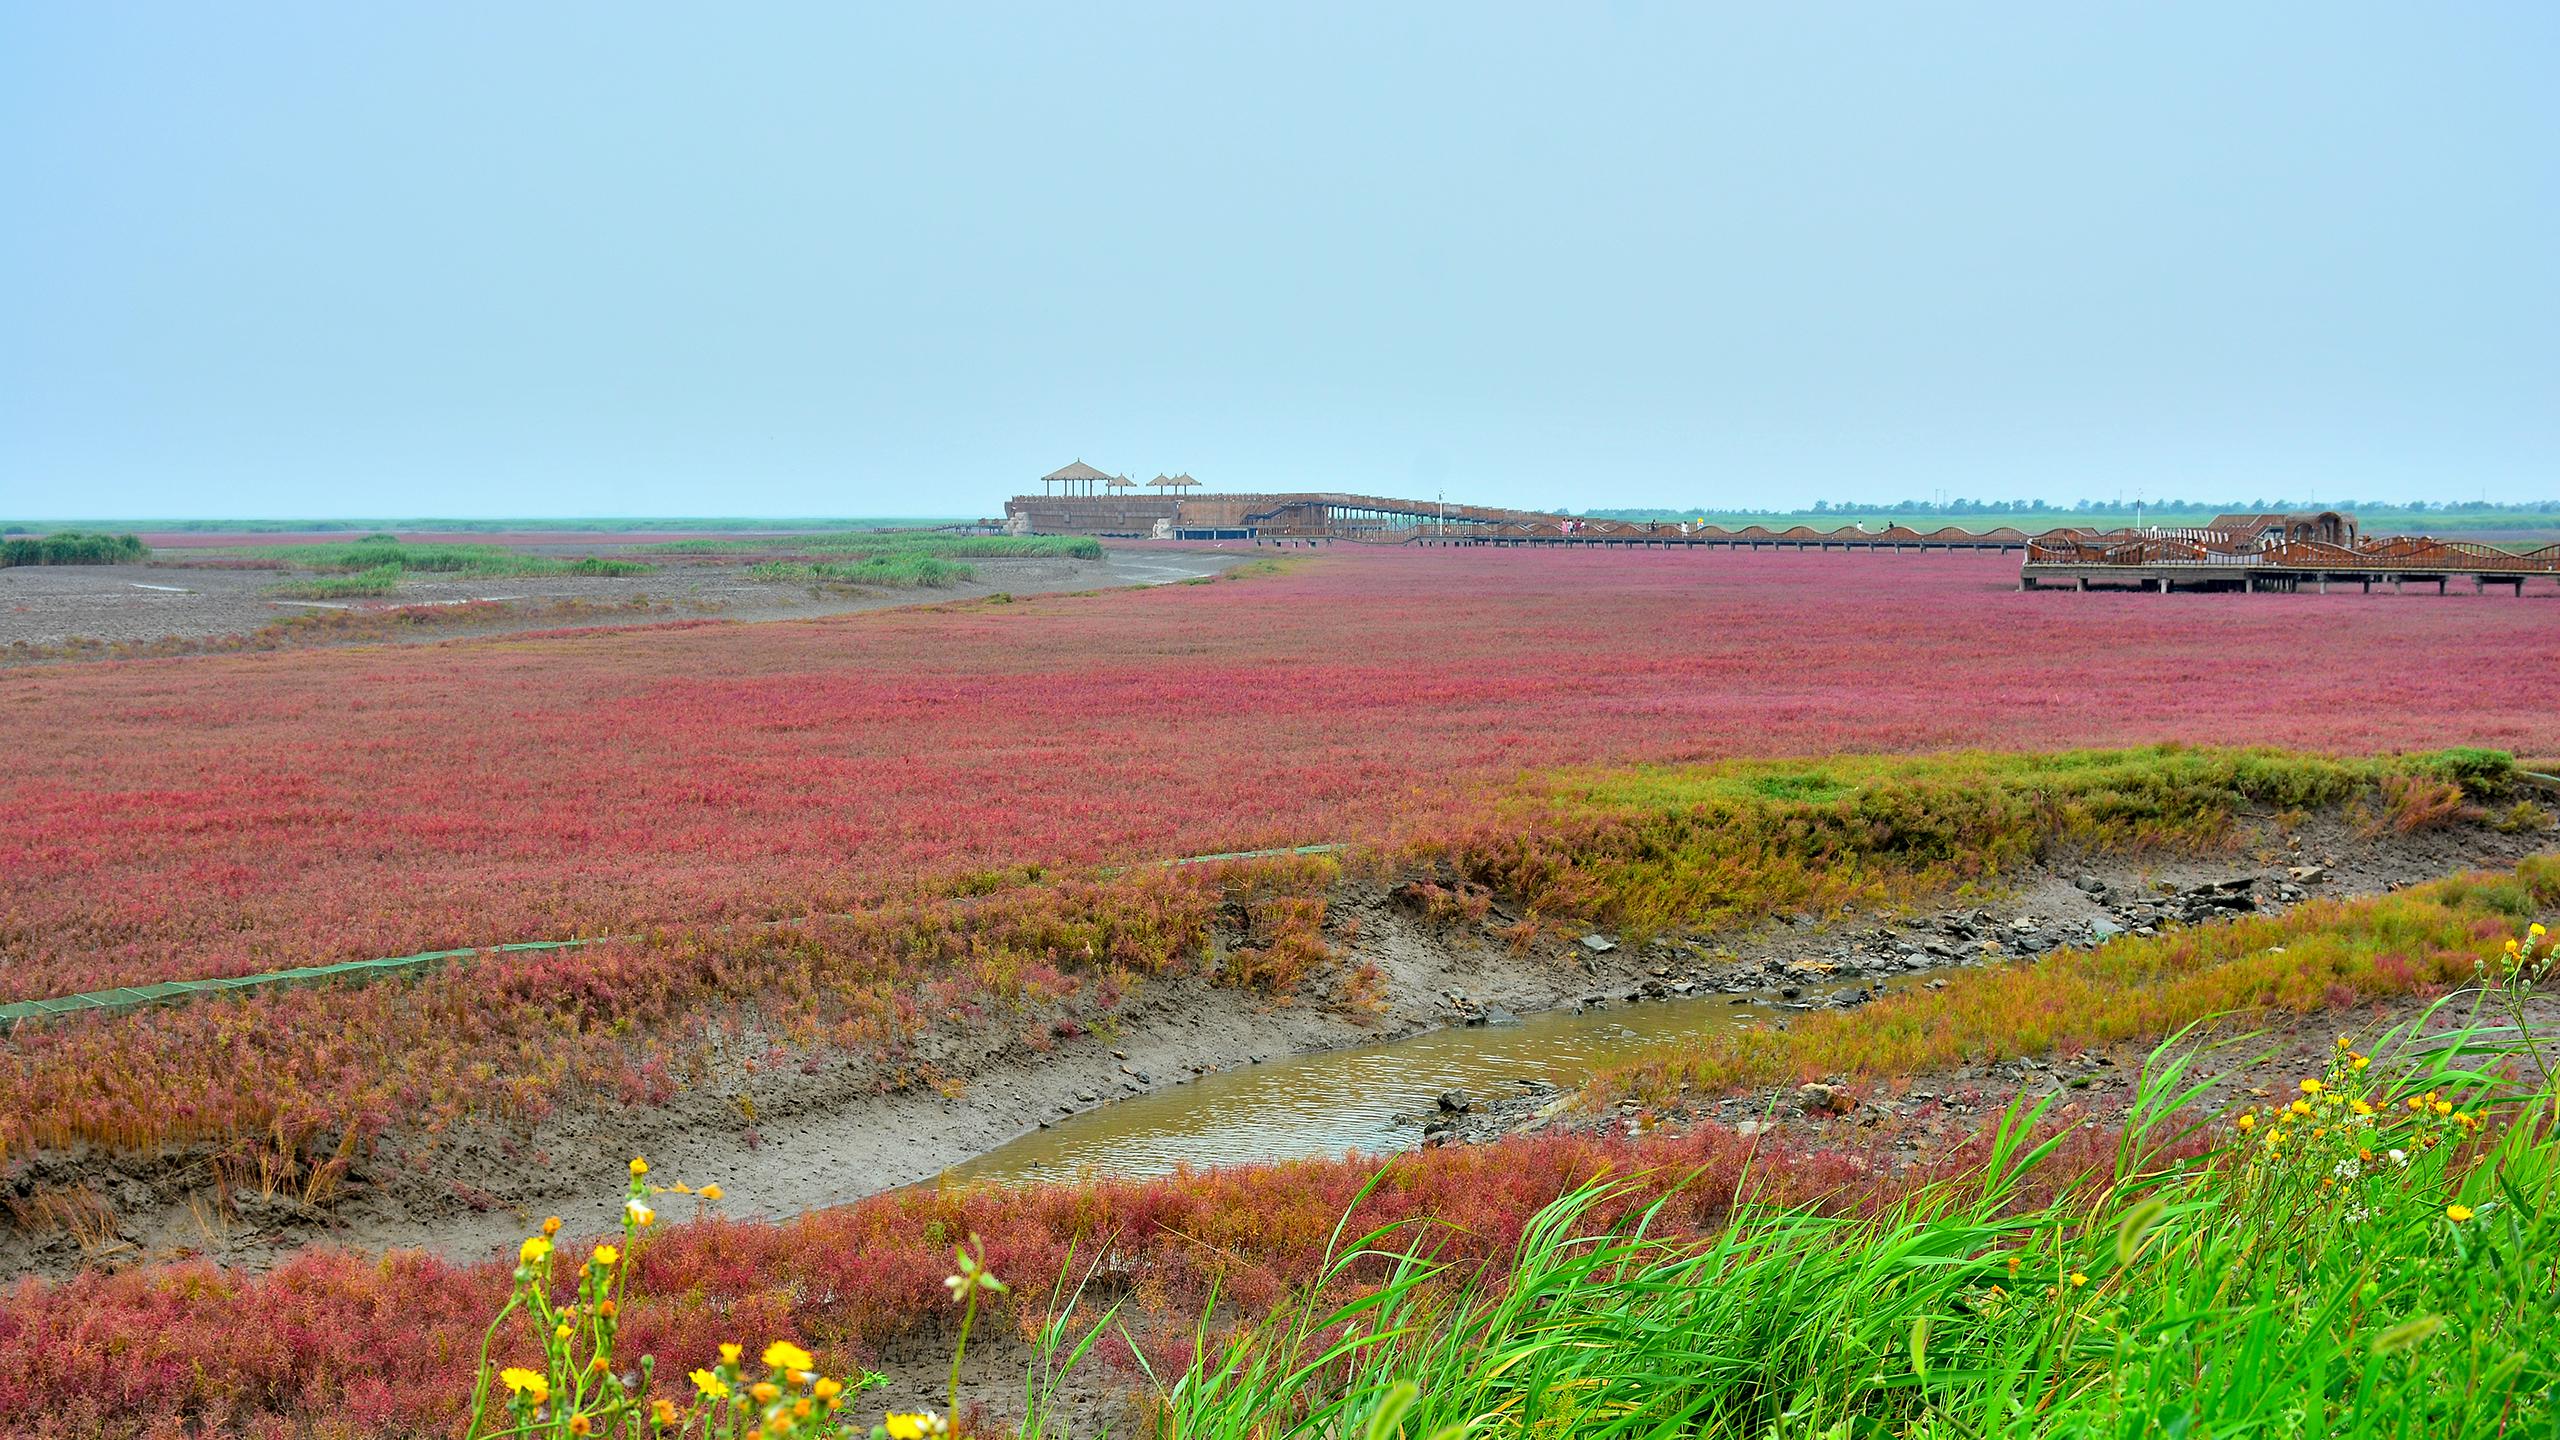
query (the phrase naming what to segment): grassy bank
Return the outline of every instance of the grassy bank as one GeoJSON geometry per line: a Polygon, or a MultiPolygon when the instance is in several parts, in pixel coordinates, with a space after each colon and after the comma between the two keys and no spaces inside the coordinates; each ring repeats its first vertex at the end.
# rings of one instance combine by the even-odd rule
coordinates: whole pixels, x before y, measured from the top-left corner
{"type": "MultiPolygon", "coordinates": [[[[988,1324],[1019,1339],[1101,1332],[1080,1387],[1150,1390],[1157,1435],[1288,1436],[1610,1433],[1752,1437],[2206,1434],[2544,1434],[2559,1370],[2538,1331],[2555,1279],[2553,1093],[2510,1087],[2495,1074],[2515,1035],[2426,1025],[2362,1035],[2250,1117],[2193,1115],[2183,1056],[2157,1056],[2122,1128],[2074,1128],[2020,1107],[1956,1153],[1896,1172],[1881,1154],[1741,1137],[1716,1125],[1632,1142],[1546,1136],[1362,1162],[1303,1162],[1133,1182],[901,1191],[774,1225],[727,1222],[676,1192],[650,1198],[667,1223],[622,1241],[610,1335],[620,1355],[653,1354],[664,1381],[713,1363],[723,1342],[795,1342],[833,1375],[951,1343],[950,1247],[965,1239],[1011,1285],[988,1324]]],[[[481,1333],[517,1283],[514,1259],[476,1266],[313,1252],[260,1277],[186,1263],[21,1286],[0,1321],[0,1420],[35,1434],[127,1434],[175,1417],[215,1434],[273,1425],[359,1437],[447,1430],[468,1410],[481,1333]]],[[[545,1368],[555,1351],[519,1330],[501,1329],[491,1364],[545,1368]]],[[[563,1234],[564,1269],[587,1244],[563,1234]]]]}
{"type": "Polygon", "coordinates": [[[834,562],[771,561],[752,565],[747,570],[749,577],[766,582],[806,584],[814,586],[840,585],[897,588],[936,587],[966,581],[974,576],[972,567],[924,553],[906,552],[868,556],[858,560],[834,562]]]}
{"type": "Polygon", "coordinates": [[[2166,746],[2134,750],[1742,762],[1690,767],[1651,767],[1566,777],[1533,790],[1496,818],[1439,846],[1426,846],[1463,881],[1486,886],[1539,912],[1611,923],[1639,939],[1662,932],[1747,926],[1793,910],[1819,913],[1968,891],[2061,846],[2134,854],[2206,853],[2233,843],[2246,817],[2297,821],[2318,810],[2343,809],[2349,822],[2378,834],[2448,824],[2469,805],[2502,793],[2514,766],[2504,753],[2470,750],[2358,760],[2261,750],[2211,750],[2166,746]]]}
{"type": "Polygon", "coordinates": [[[1469,1270],[1435,1258],[1436,1226],[1383,1229],[1340,1245],[1325,1285],[1235,1342],[1202,1345],[1158,1406],[1159,1434],[1200,1437],[1627,1434],[1707,1437],[2272,1436],[2521,1436],[2551,1432],[2560,1361],[2543,1334],[2560,1244],[2560,1091],[2515,1096],[2456,1050],[2408,1048],[2367,1069],[2341,1062],[2301,1081],[2316,1103],[2283,1128],[2214,1127],[2200,1154],[2176,1119],[2181,1060],[2158,1056],[2114,1164],[2074,1176],[2047,1203],[2020,1203],[2060,1143],[2036,1132],[2037,1110],[2013,1111],[1979,1170],[1916,1190],[1876,1217],[1753,1205],[1702,1244],[1650,1211],[1634,1224],[1593,1214],[1624,1182],[1575,1190],[1529,1220],[1506,1270],[1469,1270]]]}
{"type": "Polygon", "coordinates": [[[401,564],[390,563],[347,574],[323,576],[305,580],[283,582],[268,588],[268,594],[285,597],[315,599],[378,597],[394,593],[406,572],[401,564]]]}
{"type": "MultiPolygon", "coordinates": [[[[1024,871],[951,874],[890,893],[854,886],[800,898],[789,924],[662,926],[635,940],[484,962],[407,981],[253,994],[64,1025],[16,1039],[0,1067],[0,1155],[81,1142],[128,1150],[183,1142],[284,1150],[274,1161],[292,1169],[379,1129],[499,1113],[538,1118],[552,1105],[604,1097],[664,1101],[742,1026],[760,1026],[805,1054],[888,1064],[934,1024],[957,1014],[1031,1031],[1064,1018],[1089,1024],[1149,976],[1200,973],[1284,998],[1338,981],[1323,927],[1337,866],[1320,859],[1081,876],[1024,871]],[[1212,958],[1206,941],[1221,910],[1244,931],[1232,953],[1212,958]]],[[[1525,931],[1583,914],[1641,932],[1744,925],[1800,907],[1883,902],[1991,882],[2052,844],[2194,852],[2227,843],[2245,813],[2336,806],[2374,826],[2450,822],[2505,774],[2503,757],[2476,752],[2364,762],[2253,752],[2166,749],[2043,757],[1981,756],[1623,772],[1541,789],[1454,840],[1359,861],[1400,876],[1418,864],[1455,881],[1441,897],[1461,912],[1495,894],[1530,912],[1525,931]]],[[[7,1000],[207,974],[105,973],[89,956],[17,966],[7,1000]]],[[[559,936],[479,934],[432,938],[467,945],[559,936]]],[[[2404,988],[2441,978],[2424,967],[2395,972],[2404,988]]],[[[1992,1024],[2020,1024],[1986,993],[1992,1024]]],[[[2157,946],[2218,944],[2210,931],[2157,946]]],[[[1678,1083],[1709,1083],[1712,1067],[1683,1073],[1678,1083]]],[[[2111,1000],[2075,1001],[2101,1016],[2111,1000]]]]}
{"type": "Polygon", "coordinates": [[[2560,905],[2560,856],[2530,858],[2508,875],[2455,877],[2360,902],[2310,902],[2284,914],[2052,952],[2031,963],[1962,970],[1943,977],[1940,988],[1902,991],[1845,1012],[1808,1013],[1784,1030],[1737,1031],[1606,1073],[1594,1081],[1593,1094],[1677,1106],[1686,1095],[1830,1076],[1863,1083],[1964,1064],[2106,1046],[2158,1036],[2219,1015],[2318,1012],[2467,984],[2484,950],[2560,905]]]}

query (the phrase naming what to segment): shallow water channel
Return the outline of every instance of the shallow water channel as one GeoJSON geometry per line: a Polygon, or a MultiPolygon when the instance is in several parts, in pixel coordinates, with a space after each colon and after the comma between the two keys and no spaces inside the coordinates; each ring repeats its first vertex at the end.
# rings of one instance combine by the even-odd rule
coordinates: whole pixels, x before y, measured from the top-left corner
{"type": "MultiPolygon", "coordinates": [[[[1170,1170],[1296,1158],[1384,1153],[1413,1148],[1420,1140],[1419,1123],[1395,1124],[1395,1116],[1430,1113],[1442,1091],[1464,1090],[1483,1100],[1525,1094],[1524,1079],[1571,1088],[1600,1067],[1683,1041],[1779,1020],[1798,1011],[1772,990],[1740,994],[1717,993],[1579,1012],[1560,1010],[1532,1015],[1515,1024],[1435,1030],[1389,1041],[1245,1065],[1062,1118],[947,1172],[952,1180],[1019,1182],[1069,1179],[1084,1174],[1146,1176],[1170,1170]]],[[[1854,982],[1806,990],[1805,1001],[1858,985],[1854,982]]]]}

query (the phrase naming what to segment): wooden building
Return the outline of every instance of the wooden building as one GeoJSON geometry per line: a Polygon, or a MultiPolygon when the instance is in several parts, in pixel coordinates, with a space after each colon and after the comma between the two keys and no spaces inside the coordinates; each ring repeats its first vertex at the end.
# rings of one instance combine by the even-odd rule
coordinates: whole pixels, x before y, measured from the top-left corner
{"type": "Polygon", "coordinates": [[[2234,543],[2251,544],[2267,541],[2278,543],[2323,543],[2352,548],[2359,532],[2354,516],[2332,510],[2312,512],[2229,513],[2216,517],[2205,529],[2228,536],[2234,543]]]}

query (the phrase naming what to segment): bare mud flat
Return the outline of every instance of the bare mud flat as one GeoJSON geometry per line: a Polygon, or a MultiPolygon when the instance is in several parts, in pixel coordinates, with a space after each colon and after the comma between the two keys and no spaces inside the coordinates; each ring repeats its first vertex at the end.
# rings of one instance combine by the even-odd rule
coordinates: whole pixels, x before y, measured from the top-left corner
{"type": "MultiPolygon", "coordinates": [[[[974,599],[1001,593],[1031,595],[1160,584],[1213,575],[1250,556],[1232,552],[1112,549],[1099,561],[1041,558],[971,559],[972,579],[936,587],[859,590],[753,579],[735,557],[645,557],[657,570],[629,578],[567,575],[470,579],[414,572],[390,598],[334,601],[303,600],[266,593],[280,582],[305,576],[281,571],[194,567],[183,563],[104,566],[25,566],[0,569],[0,650],[18,642],[41,647],[83,639],[122,645],[167,639],[198,640],[246,634],[281,620],[318,611],[452,605],[475,601],[521,602],[527,611],[521,620],[426,630],[418,638],[435,640],[578,623],[619,623],[610,610],[590,620],[563,622],[542,610],[548,602],[575,601],[606,607],[652,602],[670,607],[659,618],[706,615],[748,621],[812,617],[974,599]]],[[[651,618],[633,613],[620,623],[651,618]]]]}
{"type": "MultiPolygon", "coordinates": [[[[206,1156],[127,1157],[60,1152],[30,1157],[21,1185],[84,1187],[112,1202],[114,1233],[107,1247],[0,1223],[0,1275],[68,1273],[84,1266],[195,1254],[254,1268],[306,1245],[424,1249],[465,1261],[503,1253],[545,1214],[560,1213],[575,1231],[611,1228],[626,1159],[644,1153],[663,1176],[722,1185],[728,1215],[773,1220],[938,1177],[1069,1178],[1082,1166],[1106,1174],[1483,1140],[1540,1124],[1629,1124],[1559,1106],[1615,1028],[1646,1044],[1676,1043],[1682,1027],[1785,1022],[1788,1010],[1850,1006],[1957,966],[2001,963],[2092,940],[2110,925],[2211,923],[2232,894],[2262,914],[2313,898],[2367,895],[2474,867],[2506,867],[2550,840],[2474,827],[2371,840],[2318,820],[2281,842],[2269,837],[2224,855],[2143,861],[2063,858],[2014,878],[2006,895],[1962,910],[1791,917],[1752,934],[1665,938],[1639,948],[1599,936],[1552,936],[1518,949],[1495,937],[1510,918],[1499,905],[1479,925],[1434,926],[1392,886],[1345,879],[1330,900],[1326,936],[1344,968],[1371,963],[1387,978],[1384,1008],[1350,1013],[1308,996],[1282,1001],[1196,979],[1150,982],[1114,1006],[934,1025],[897,1064],[833,1053],[776,1065],[772,1045],[752,1036],[666,1105],[569,1105],[531,1129],[490,1121],[433,1139],[394,1132],[361,1158],[343,1190],[318,1205],[238,1193],[217,1206],[206,1156]],[[1523,1058],[1519,1030],[1585,1028],[1557,1059],[1523,1058]],[[1483,1102],[1452,1122],[1439,1101],[1455,1062],[1483,1102]],[[1273,1070],[1315,1106],[1256,1100],[1249,1072],[1273,1070]],[[942,1078],[939,1089],[912,1083],[919,1066],[942,1078]],[[1427,1033],[1432,1043],[1406,1050],[1390,1042],[1427,1033]]],[[[2024,1062],[1962,1082],[2005,1095],[2052,1078],[2057,1063],[2024,1062]]],[[[1787,1108],[1787,1094],[1692,1117],[1727,1122],[1787,1108]]]]}

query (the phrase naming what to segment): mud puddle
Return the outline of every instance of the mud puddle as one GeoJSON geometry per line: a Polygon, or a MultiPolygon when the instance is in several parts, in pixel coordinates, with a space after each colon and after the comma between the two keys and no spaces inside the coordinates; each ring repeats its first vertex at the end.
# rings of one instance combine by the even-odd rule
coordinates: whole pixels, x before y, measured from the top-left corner
{"type": "Polygon", "coordinates": [[[1549,1011],[1509,1023],[1438,1029],[1380,1043],[1293,1057],[1211,1074],[1184,1085],[1131,1098],[1060,1120],[945,1172],[949,1180],[1017,1183],[1072,1179],[1084,1175],[1140,1177],[1193,1168],[1413,1149],[1444,1093],[1468,1102],[1569,1091],[1598,1070],[1654,1049],[1740,1028],[1772,1024],[1858,982],[1846,982],[1790,1002],[1773,990],[1737,995],[1724,993],[1623,1007],[1549,1011]]]}

